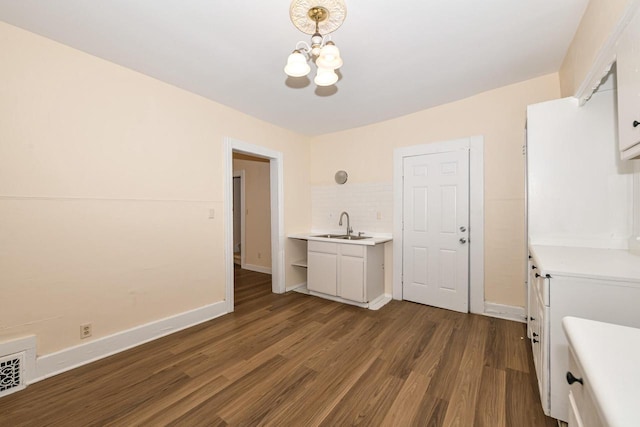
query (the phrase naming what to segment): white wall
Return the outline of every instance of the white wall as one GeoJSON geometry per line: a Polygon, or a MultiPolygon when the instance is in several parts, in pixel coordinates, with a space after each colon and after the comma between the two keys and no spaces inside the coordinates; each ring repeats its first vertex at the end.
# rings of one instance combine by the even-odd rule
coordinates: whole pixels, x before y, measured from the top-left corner
{"type": "Polygon", "coordinates": [[[350,217],[350,223],[355,233],[361,232],[370,233],[393,233],[393,187],[391,183],[347,183],[343,185],[336,184],[312,187],[312,226],[315,231],[340,232],[346,232],[346,222],[343,220],[343,226],[338,225],[341,212],[346,211],[350,217]]]}
{"type": "MultiPolygon", "coordinates": [[[[3,292],[0,313],[0,341],[31,334],[37,335],[37,354],[43,355],[224,300],[225,288],[223,205],[223,143],[225,136],[284,153],[285,234],[310,229],[309,139],[156,80],[0,22],[0,233],[0,288],[3,292]],[[79,324],[93,322],[93,338],[80,342],[79,324]]],[[[286,284],[301,283],[303,274],[289,266],[291,260],[300,258],[297,247],[285,241],[286,284]]]]}
{"type": "Polygon", "coordinates": [[[561,87],[561,93],[563,97],[575,96],[579,88],[588,77],[589,73],[601,50],[606,44],[630,5],[638,0],[590,0],[562,64],[559,74],[561,87]]]}

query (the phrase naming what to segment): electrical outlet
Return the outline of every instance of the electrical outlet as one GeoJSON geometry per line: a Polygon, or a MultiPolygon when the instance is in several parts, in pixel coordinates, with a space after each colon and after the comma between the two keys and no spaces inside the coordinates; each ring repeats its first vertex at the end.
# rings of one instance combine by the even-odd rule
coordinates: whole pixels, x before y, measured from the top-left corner
{"type": "Polygon", "coordinates": [[[87,338],[92,336],[92,324],[90,323],[80,324],[80,338],[83,339],[87,338]]]}

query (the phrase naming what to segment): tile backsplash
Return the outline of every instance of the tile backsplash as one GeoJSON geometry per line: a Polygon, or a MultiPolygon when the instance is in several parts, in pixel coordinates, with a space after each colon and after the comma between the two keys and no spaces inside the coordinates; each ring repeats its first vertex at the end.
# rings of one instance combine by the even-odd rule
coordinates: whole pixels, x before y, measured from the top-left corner
{"type": "Polygon", "coordinates": [[[311,188],[312,200],[312,229],[316,231],[337,231],[346,228],[346,223],[341,228],[338,224],[341,211],[345,211],[349,214],[351,226],[355,233],[362,231],[369,233],[393,233],[393,183],[380,183],[352,184],[348,183],[344,185],[316,186],[311,188]]]}

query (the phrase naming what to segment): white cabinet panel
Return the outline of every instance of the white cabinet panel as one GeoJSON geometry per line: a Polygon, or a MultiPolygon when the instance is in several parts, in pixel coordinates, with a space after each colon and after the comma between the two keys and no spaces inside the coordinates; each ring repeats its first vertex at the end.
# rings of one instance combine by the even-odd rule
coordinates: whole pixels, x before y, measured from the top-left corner
{"type": "Polygon", "coordinates": [[[364,291],[364,268],[365,262],[363,258],[352,257],[343,255],[340,259],[340,275],[339,279],[340,287],[340,296],[343,298],[360,302],[365,302],[364,291]]]}
{"type": "Polygon", "coordinates": [[[631,229],[628,214],[631,208],[630,193],[632,185],[630,165],[621,165],[616,160],[615,146],[617,125],[615,113],[615,91],[596,92],[586,105],[579,107],[575,99],[568,98],[527,106],[528,235],[530,245],[542,245],[626,248],[631,229]]]}
{"type": "Polygon", "coordinates": [[[640,158],[640,28],[640,12],[638,12],[631,23],[627,26],[620,39],[617,48],[617,75],[618,97],[618,122],[619,128],[618,133],[619,145],[623,159],[640,158]]]}
{"type": "Polygon", "coordinates": [[[308,251],[308,272],[307,285],[309,290],[335,296],[337,295],[337,255],[333,254],[308,251]]]}

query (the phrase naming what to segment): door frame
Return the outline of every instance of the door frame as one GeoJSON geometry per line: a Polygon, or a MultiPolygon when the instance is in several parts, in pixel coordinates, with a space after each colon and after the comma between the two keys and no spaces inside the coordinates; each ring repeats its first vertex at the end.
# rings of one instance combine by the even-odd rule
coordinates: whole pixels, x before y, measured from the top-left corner
{"type": "Polygon", "coordinates": [[[469,312],[483,314],[484,310],[484,136],[474,136],[453,140],[430,143],[394,149],[393,186],[394,191],[393,260],[393,298],[397,300],[403,300],[402,276],[403,272],[403,163],[405,157],[465,150],[469,151],[469,279],[469,312]]]}
{"type": "Polygon", "coordinates": [[[227,312],[234,312],[234,281],[233,246],[233,152],[241,153],[270,160],[270,192],[271,226],[272,286],[272,293],[285,293],[284,260],[284,246],[285,241],[284,228],[283,153],[227,137],[225,136],[223,146],[224,172],[224,207],[225,269],[225,298],[227,305],[227,312]]]}
{"type": "MultiPolygon", "coordinates": [[[[246,211],[245,196],[245,170],[233,171],[233,178],[240,178],[240,233],[241,264],[241,268],[245,268],[245,253],[246,249],[245,242],[246,244],[245,233],[245,215],[246,211]]],[[[233,179],[232,184],[233,186],[233,179]]],[[[233,195],[232,198],[233,201],[233,195]]]]}

